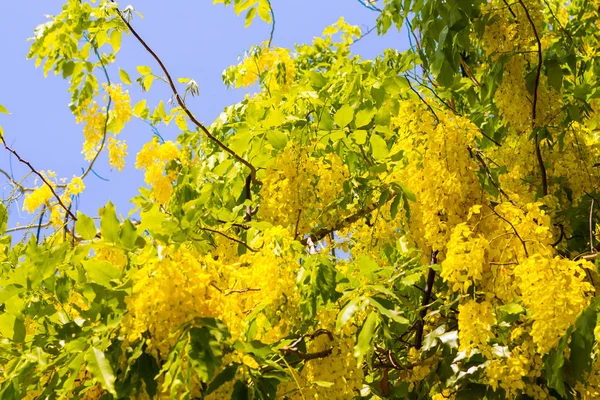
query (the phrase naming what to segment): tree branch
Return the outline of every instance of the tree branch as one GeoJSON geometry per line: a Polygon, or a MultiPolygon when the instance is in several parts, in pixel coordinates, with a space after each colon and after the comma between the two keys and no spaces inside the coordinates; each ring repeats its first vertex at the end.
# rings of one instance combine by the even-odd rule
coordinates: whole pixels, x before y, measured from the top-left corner
{"type": "MultiPolygon", "coordinates": [[[[521,5],[532,28],[535,38],[537,46],[538,62],[535,79],[534,88],[532,107],[532,131],[536,126],[538,95],[538,91],[543,61],[541,41],[534,22],[531,17],[529,12],[522,0],[518,0],[519,4],[521,5]]],[[[541,152],[539,133],[535,133],[536,156],[540,169],[542,184],[542,191],[544,197],[548,194],[547,174],[541,152]]]]}
{"type": "MultiPolygon", "coordinates": [[[[123,15],[121,11],[117,9],[116,11],[121,19],[125,24],[133,35],[140,43],[144,48],[155,60],[159,65],[166,77],[169,85],[176,101],[193,123],[204,132],[205,135],[222,149],[228,153],[241,163],[250,169],[253,183],[260,185],[262,183],[256,179],[256,168],[250,163],[236,153],[216,137],[200,122],[196,119],[192,112],[188,109],[178,91],[170,74],[162,61],[158,56],[141,37],[123,15]]],[[[111,0],[114,4],[116,0],[111,0]]]]}
{"type": "Polygon", "coordinates": [[[274,35],[276,21],[275,23],[275,17],[272,5],[270,0],[266,0],[267,4],[268,4],[270,13],[271,14],[272,24],[269,39],[267,46],[267,47],[271,47],[272,42],[274,35]]]}
{"type": "MultiPolygon", "coordinates": [[[[369,214],[377,209],[380,205],[379,203],[375,202],[354,214],[338,222],[332,226],[328,227],[322,228],[314,232],[309,234],[310,239],[314,242],[318,242],[329,234],[339,230],[355,222],[369,214]]],[[[399,194],[393,192],[387,199],[385,203],[389,202],[391,200],[399,194]]],[[[301,242],[303,245],[307,245],[307,239],[302,239],[301,242]]]]}
{"type": "Polygon", "coordinates": [[[8,146],[3,136],[0,134],[0,140],[4,146],[4,148],[15,156],[18,160],[20,162],[28,166],[31,171],[42,180],[44,184],[48,186],[58,203],[74,221],[77,221],[77,218],[63,202],[60,197],[56,192],[53,186],[48,182],[44,176],[33,167],[31,163],[25,160],[14,150],[8,146]]]}
{"type": "Polygon", "coordinates": [[[431,256],[430,267],[428,271],[428,275],[424,293],[423,293],[421,305],[421,309],[419,313],[419,319],[416,326],[415,339],[415,349],[420,350],[422,346],[423,335],[424,329],[424,321],[430,301],[431,297],[436,273],[432,266],[437,263],[437,257],[438,251],[434,250],[431,256]]]}

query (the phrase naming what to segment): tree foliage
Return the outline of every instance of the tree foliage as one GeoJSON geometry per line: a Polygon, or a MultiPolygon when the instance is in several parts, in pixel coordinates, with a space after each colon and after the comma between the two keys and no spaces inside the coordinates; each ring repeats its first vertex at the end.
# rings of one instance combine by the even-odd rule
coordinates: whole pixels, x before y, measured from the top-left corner
{"type": "MultiPolygon", "coordinates": [[[[353,54],[351,45],[365,33],[341,19],[308,44],[289,49],[274,47],[271,40],[249,49],[240,63],[225,70],[222,78],[229,87],[257,87],[257,92],[225,110],[209,127],[200,123],[186,104],[186,97],[199,94],[194,79],[171,77],[165,62],[136,31],[138,11],[112,2],[67,0],[60,13],[36,28],[29,55],[38,67],[68,80],[73,116],[83,129],[83,154],[90,166],[80,175],[66,181],[24,159],[0,136],[5,148],[37,176],[37,187],[9,178],[15,194],[0,206],[0,398],[62,398],[349,399],[353,398],[466,399],[600,399],[600,377],[596,250],[600,236],[598,217],[600,134],[597,126],[599,113],[600,25],[597,4],[588,1],[412,0],[363,1],[377,13],[377,34],[406,27],[413,46],[403,53],[392,48],[370,61],[353,54]],[[118,135],[133,117],[157,126],[174,122],[180,134],[174,142],[155,137],[135,157],[135,167],[144,171],[145,183],[131,210],[117,210],[110,202],[93,217],[74,211],[74,200],[85,188],[85,179],[104,152],[114,170],[124,169],[127,145],[118,135]],[[157,63],[113,76],[109,72],[125,37],[138,41],[157,63]],[[154,85],[168,85],[173,95],[150,109],[145,99],[132,106],[126,86],[135,84],[148,92],[154,85]],[[8,226],[13,200],[23,197],[23,208],[36,216],[20,242],[8,226]],[[39,238],[44,215],[54,232],[39,238]]],[[[220,0],[251,24],[256,16],[274,26],[276,16],[269,0],[220,0]]]]}

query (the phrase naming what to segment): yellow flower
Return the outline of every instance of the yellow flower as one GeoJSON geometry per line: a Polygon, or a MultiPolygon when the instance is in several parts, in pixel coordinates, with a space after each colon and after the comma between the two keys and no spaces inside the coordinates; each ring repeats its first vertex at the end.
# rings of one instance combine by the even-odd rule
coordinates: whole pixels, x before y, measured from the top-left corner
{"type": "Polygon", "coordinates": [[[122,171],[124,167],[125,163],[124,157],[128,155],[127,150],[127,145],[125,141],[121,141],[111,136],[108,139],[108,152],[109,162],[112,168],[122,171]]]}
{"type": "Polygon", "coordinates": [[[25,198],[22,209],[32,213],[43,204],[48,204],[49,201],[53,196],[51,189],[45,184],[41,184],[43,185],[33,191],[33,192],[26,194],[25,198]]]}
{"type": "Polygon", "coordinates": [[[80,177],[74,176],[71,181],[68,185],[67,188],[69,193],[73,195],[77,195],[81,193],[85,188],[83,181],[80,177]]]}

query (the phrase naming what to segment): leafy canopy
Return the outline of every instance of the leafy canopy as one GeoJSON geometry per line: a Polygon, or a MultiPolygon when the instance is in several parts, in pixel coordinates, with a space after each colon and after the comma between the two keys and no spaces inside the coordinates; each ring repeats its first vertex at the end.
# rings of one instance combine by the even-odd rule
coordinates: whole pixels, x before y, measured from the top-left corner
{"type": "MultiPolygon", "coordinates": [[[[225,70],[222,78],[229,87],[256,87],[258,92],[225,109],[209,127],[200,123],[186,104],[186,97],[199,95],[195,80],[172,77],[165,64],[136,31],[138,11],[112,2],[66,0],[60,13],[36,28],[29,56],[47,75],[50,71],[68,81],[73,116],[83,129],[83,155],[90,165],[81,175],[65,180],[26,161],[0,136],[7,152],[29,167],[36,180],[34,187],[6,176],[15,191],[0,207],[0,398],[62,398],[349,399],[353,398],[464,399],[594,399],[600,396],[597,266],[600,134],[599,127],[600,24],[597,6],[589,1],[411,0],[363,1],[365,6],[377,12],[377,34],[406,25],[413,47],[403,52],[390,49],[371,61],[352,54],[352,44],[366,33],[341,19],[312,42],[289,49],[274,47],[271,39],[248,50],[240,63],[225,70]],[[92,217],[75,211],[75,201],[102,152],[116,171],[126,167],[127,145],[123,137],[133,117],[157,126],[174,122],[179,132],[176,140],[152,139],[135,157],[135,167],[144,171],[145,183],[131,210],[117,210],[110,202],[92,217]],[[113,76],[109,73],[125,38],[139,41],[157,63],[113,76]],[[150,109],[145,99],[132,106],[126,86],[151,91],[154,85],[168,85],[173,95],[150,109]],[[15,202],[23,197],[23,208],[33,215],[31,226],[8,228],[15,202]],[[54,228],[41,238],[41,225],[54,228]]],[[[256,16],[275,27],[275,14],[270,0],[220,0],[251,24],[256,16]]]]}

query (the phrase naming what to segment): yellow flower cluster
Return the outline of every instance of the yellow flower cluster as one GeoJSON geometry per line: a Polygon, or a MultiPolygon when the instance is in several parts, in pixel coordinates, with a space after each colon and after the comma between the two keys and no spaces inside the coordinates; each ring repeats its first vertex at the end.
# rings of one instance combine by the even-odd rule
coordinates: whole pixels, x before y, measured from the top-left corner
{"type": "Polygon", "coordinates": [[[391,121],[392,127],[398,131],[399,140],[391,151],[392,155],[402,150],[405,152],[406,166],[398,165],[390,180],[404,182],[414,193],[417,200],[411,207],[410,222],[408,226],[409,236],[421,249],[443,249],[448,241],[453,227],[464,221],[470,208],[479,202],[482,194],[479,182],[475,173],[478,167],[467,148],[475,146],[475,139],[480,136],[479,130],[467,118],[443,113],[437,113],[438,122],[430,112],[420,109],[416,102],[402,101],[397,115],[391,121]]]}
{"type": "Polygon", "coordinates": [[[527,376],[529,372],[529,365],[530,361],[524,355],[515,355],[511,354],[505,358],[492,360],[487,366],[485,372],[488,384],[495,391],[500,387],[505,391],[507,399],[515,399],[526,387],[523,378],[527,376]]]}
{"type": "Polygon", "coordinates": [[[332,202],[343,194],[343,183],[350,176],[346,166],[336,154],[329,153],[322,157],[316,155],[312,156],[310,148],[298,146],[290,143],[277,158],[274,163],[266,172],[261,191],[261,204],[259,210],[259,217],[274,224],[288,227],[293,234],[297,233],[302,234],[309,233],[311,229],[318,225],[328,226],[332,221],[337,221],[346,211],[341,209],[332,202]]]}
{"type": "MultiPolygon", "coordinates": [[[[55,227],[59,227],[64,223],[65,209],[59,205],[58,201],[52,202],[55,196],[52,192],[53,188],[55,192],[60,189],[56,182],[56,174],[51,171],[42,171],[41,173],[44,178],[51,186],[49,186],[45,183],[31,192],[26,194],[23,205],[23,209],[30,213],[34,213],[41,205],[46,205],[50,210],[50,222],[55,227]]],[[[64,206],[68,207],[71,203],[72,199],[71,197],[79,194],[86,188],[81,177],[74,176],[70,183],[61,186],[63,189],[59,197],[64,206]]],[[[66,179],[61,179],[63,183],[66,179]]]]}
{"type": "Polygon", "coordinates": [[[103,83],[103,87],[111,99],[114,106],[113,111],[111,114],[111,122],[110,131],[115,134],[118,134],[123,128],[125,123],[126,123],[131,119],[133,112],[131,105],[129,93],[126,89],[124,92],[121,84],[116,85],[114,84],[108,85],[103,83]]]}
{"type": "Polygon", "coordinates": [[[86,123],[83,130],[84,136],[84,140],[82,153],[83,153],[86,160],[91,161],[97,153],[104,136],[104,128],[106,123],[106,119],[97,103],[93,100],[77,113],[76,123],[86,123]]]}
{"type": "Polygon", "coordinates": [[[271,48],[263,46],[250,54],[244,58],[243,62],[236,67],[237,73],[235,83],[237,87],[248,87],[253,85],[260,79],[270,91],[276,90],[290,85],[293,80],[296,68],[293,60],[288,50],[283,48],[271,48]]]}
{"type": "Polygon", "coordinates": [[[590,372],[585,383],[579,382],[576,383],[575,388],[579,395],[581,400],[594,400],[600,398],[600,361],[597,357],[593,364],[590,372]]]}
{"type": "Polygon", "coordinates": [[[530,334],[538,349],[538,353],[542,355],[557,345],[560,339],[566,331],[575,321],[579,313],[590,303],[593,286],[586,279],[585,268],[594,268],[591,263],[583,261],[577,262],[557,257],[551,258],[533,255],[516,266],[514,272],[518,280],[518,285],[523,303],[531,313],[533,324],[530,334]]]}
{"type": "MultiPolygon", "coordinates": [[[[84,142],[82,152],[86,160],[90,161],[94,159],[106,140],[105,136],[112,132],[116,136],[131,118],[133,113],[131,105],[128,91],[123,91],[122,85],[111,85],[103,84],[103,87],[114,105],[114,107],[107,117],[105,107],[101,108],[94,99],[77,110],[77,123],[85,123],[84,130],[84,142]]],[[[122,170],[124,163],[123,157],[127,155],[125,143],[112,136],[108,138],[109,148],[109,158],[111,166],[119,170],[122,170]]],[[[105,95],[104,102],[108,101],[105,95]]]]}
{"type": "Polygon", "coordinates": [[[127,150],[127,146],[126,142],[117,139],[112,136],[108,138],[108,152],[109,162],[112,168],[122,171],[124,167],[125,163],[124,158],[128,155],[127,150]]]}
{"type": "Polygon", "coordinates": [[[151,349],[158,350],[165,356],[172,345],[168,335],[185,323],[200,317],[216,317],[224,322],[235,339],[239,338],[249,326],[248,316],[254,310],[262,310],[257,318],[255,339],[268,343],[278,340],[287,335],[290,326],[297,322],[294,315],[299,299],[295,285],[297,258],[293,256],[282,256],[280,248],[290,244],[289,234],[282,228],[275,228],[266,234],[260,251],[241,255],[236,263],[227,263],[210,255],[202,255],[195,251],[182,246],[178,248],[162,248],[159,255],[153,248],[147,248],[135,261],[142,266],[132,272],[135,283],[132,294],[127,300],[129,313],[124,323],[124,331],[131,342],[139,340],[147,330],[151,339],[148,343],[151,349]]]}
{"type": "Polygon", "coordinates": [[[483,45],[488,55],[494,55],[494,60],[497,60],[500,55],[520,51],[526,51],[531,49],[535,43],[535,36],[533,28],[529,22],[523,5],[526,7],[529,15],[533,21],[539,36],[543,34],[543,24],[544,20],[543,11],[543,4],[535,0],[524,0],[522,5],[517,3],[508,6],[501,0],[493,0],[485,3],[482,8],[482,12],[489,17],[490,23],[486,25],[485,32],[483,36],[483,45]]]}
{"type": "Polygon", "coordinates": [[[459,292],[466,293],[471,286],[482,281],[483,279],[484,268],[486,264],[486,254],[489,244],[483,236],[473,237],[473,233],[470,227],[465,223],[461,223],[453,229],[448,246],[446,257],[442,264],[442,268],[441,277],[445,280],[453,283],[452,290],[459,292]]]}
{"type": "Polygon", "coordinates": [[[353,398],[359,394],[362,387],[363,372],[358,366],[353,354],[354,341],[350,338],[340,338],[323,333],[310,340],[307,346],[307,353],[317,353],[332,349],[331,354],[325,357],[307,361],[301,372],[292,369],[293,381],[281,383],[278,387],[277,397],[292,400],[297,400],[310,398],[321,399],[343,400],[353,398]]]}
{"type": "Polygon", "coordinates": [[[30,213],[34,213],[36,209],[45,204],[47,205],[53,197],[50,187],[43,183],[39,188],[36,188],[33,192],[26,194],[23,205],[23,209],[30,213]]]}
{"type": "Polygon", "coordinates": [[[495,324],[495,319],[492,310],[492,304],[486,301],[479,303],[474,300],[470,300],[459,306],[458,311],[459,311],[458,318],[460,352],[465,350],[469,356],[474,350],[479,349],[483,355],[489,358],[491,354],[487,344],[490,339],[494,337],[491,329],[495,324]]]}
{"type": "Polygon", "coordinates": [[[165,175],[164,170],[167,163],[179,157],[179,150],[174,142],[168,141],[160,144],[155,137],[153,140],[145,144],[136,157],[136,168],[141,169],[145,169],[145,182],[152,187],[152,195],[159,203],[164,204],[168,201],[172,192],[172,184],[176,178],[176,171],[171,171],[165,175]]]}

